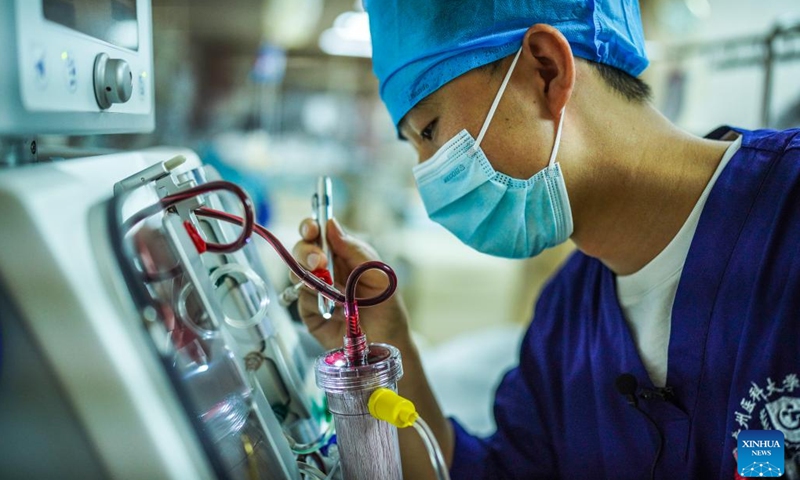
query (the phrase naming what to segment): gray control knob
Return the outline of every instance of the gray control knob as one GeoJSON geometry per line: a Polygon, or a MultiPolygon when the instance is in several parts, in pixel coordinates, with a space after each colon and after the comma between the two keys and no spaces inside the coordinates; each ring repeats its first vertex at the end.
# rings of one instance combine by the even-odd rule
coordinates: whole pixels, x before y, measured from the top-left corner
{"type": "Polygon", "coordinates": [[[131,98],[133,87],[133,79],[129,64],[125,60],[119,59],[112,59],[105,53],[101,53],[96,57],[94,67],[94,83],[95,95],[97,102],[101,109],[109,109],[113,103],[125,103],[131,98]]]}

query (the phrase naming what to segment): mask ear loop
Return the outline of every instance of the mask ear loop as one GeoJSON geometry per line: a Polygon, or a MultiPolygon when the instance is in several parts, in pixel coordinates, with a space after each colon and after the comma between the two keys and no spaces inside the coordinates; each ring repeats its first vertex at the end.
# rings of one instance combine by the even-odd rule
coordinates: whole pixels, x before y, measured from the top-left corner
{"type": "Polygon", "coordinates": [[[556,134],[553,150],[552,150],[549,162],[549,167],[553,166],[558,153],[561,140],[562,131],[563,127],[565,112],[565,107],[562,108],[556,134]]]}
{"type": "Polygon", "coordinates": [[[484,123],[472,148],[473,151],[477,151],[486,133],[508,83],[522,51],[522,47],[520,47],[516,54],[508,71],[504,79],[492,104],[484,123]]]}

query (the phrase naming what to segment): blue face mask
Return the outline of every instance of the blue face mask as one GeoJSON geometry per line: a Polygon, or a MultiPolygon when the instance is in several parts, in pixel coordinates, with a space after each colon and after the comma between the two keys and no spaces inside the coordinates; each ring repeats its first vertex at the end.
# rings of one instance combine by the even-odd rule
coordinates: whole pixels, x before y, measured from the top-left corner
{"type": "Polygon", "coordinates": [[[521,49],[517,53],[493,103],[477,141],[464,129],[439,149],[431,159],[415,167],[413,173],[429,217],[446,228],[467,245],[481,252],[507,258],[525,258],[535,256],[545,249],[565,242],[573,232],[573,220],[562,171],[555,161],[560,143],[564,114],[562,109],[555,141],[548,167],[526,180],[515,179],[495,170],[479,147],[520,55],[521,49]]]}

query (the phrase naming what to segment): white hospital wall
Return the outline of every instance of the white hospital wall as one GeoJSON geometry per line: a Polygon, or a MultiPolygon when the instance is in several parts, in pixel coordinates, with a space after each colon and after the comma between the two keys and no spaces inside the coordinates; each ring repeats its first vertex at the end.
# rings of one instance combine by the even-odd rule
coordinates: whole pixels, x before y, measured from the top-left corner
{"type": "MultiPolygon", "coordinates": [[[[764,81],[764,69],[762,64],[726,68],[722,69],[707,55],[690,56],[677,62],[665,61],[665,55],[676,45],[699,42],[704,43],[757,35],[767,35],[777,23],[791,24],[800,22],[800,0],[709,0],[710,14],[704,20],[686,16],[686,22],[680,25],[668,21],[663,4],[669,3],[675,5],[681,1],[662,2],[646,24],[648,39],[656,40],[656,44],[650,44],[648,49],[653,63],[644,76],[654,87],[656,104],[666,112],[671,109],[665,104],[668,93],[666,87],[669,77],[681,71],[685,76],[683,107],[673,120],[693,133],[704,134],[722,124],[751,128],[762,128],[762,101],[764,81]]],[[[800,60],[777,63],[774,71],[771,116],[774,122],[787,108],[800,102],[800,60]]],[[[686,0],[690,3],[705,0],[686,0]]]]}

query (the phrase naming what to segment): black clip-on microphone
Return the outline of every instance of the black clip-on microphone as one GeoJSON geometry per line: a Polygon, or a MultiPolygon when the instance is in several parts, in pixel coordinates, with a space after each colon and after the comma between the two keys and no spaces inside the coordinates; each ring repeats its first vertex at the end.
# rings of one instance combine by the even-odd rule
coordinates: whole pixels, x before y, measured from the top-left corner
{"type": "Polygon", "coordinates": [[[656,456],[652,464],[650,475],[651,480],[655,478],[655,470],[661,456],[664,441],[663,434],[661,430],[653,418],[639,407],[637,394],[638,384],[636,377],[629,373],[625,373],[618,376],[615,382],[616,389],[620,394],[624,396],[628,404],[643,415],[655,428],[658,435],[658,446],[656,456]]]}

